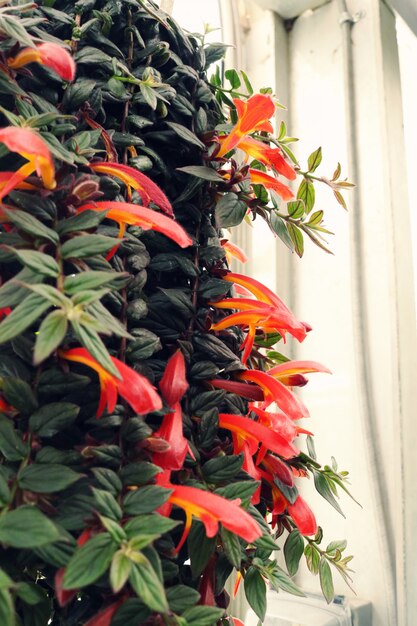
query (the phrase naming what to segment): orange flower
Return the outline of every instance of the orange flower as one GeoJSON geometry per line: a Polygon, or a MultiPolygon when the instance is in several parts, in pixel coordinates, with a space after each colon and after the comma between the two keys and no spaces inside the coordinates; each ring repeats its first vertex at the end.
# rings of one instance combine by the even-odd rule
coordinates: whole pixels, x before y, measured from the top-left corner
{"type": "Polygon", "coordinates": [[[302,374],[315,372],[332,373],[329,369],[319,363],[312,361],[294,361],[296,360],[282,363],[268,370],[268,374],[272,376],[287,386],[304,386],[308,381],[302,374]]]}
{"type": "Polygon", "coordinates": [[[234,99],[233,101],[236,107],[238,117],[238,121],[230,133],[222,140],[220,149],[217,155],[219,158],[223,156],[238,145],[245,135],[251,132],[258,131],[273,132],[273,128],[269,120],[275,113],[275,105],[270,95],[262,94],[257,94],[249,98],[246,102],[239,99],[234,99]]]}
{"type": "Polygon", "coordinates": [[[265,456],[266,451],[269,450],[284,458],[291,458],[299,455],[299,450],[278,433],[263,425],[247,417],[233,414],[227,414],[221,413],[219,416],[219,427],[231,431],[234,435],[234,440],[235,446],[234,453],[238,455],[241,450],[243,441],[247,443],[249,452],[253,456],[258,450],[260,444],[261,446],[260,455],[265,456]]]}
{"type": "Polygon", "coordinates": [[[243,263],[247,262],[248,258],[244,251],[240,247],[233,243],[227,240],[220,241],[222,246],[226,252],[226,257],[229,264],[231,263],[232,257],[236,258],[238,260],[243,263]]]}
{"type": "Polygon", "coordinates": [[[119,237],[123,236],[126,225],[133,225],[140,226],[143,230],[148,230],[152,229],[165,235],[174,241],[181,247],[187,247],[192,244],[192,240],[181,226],[172,219],[153,210],[145,207],[126,202],[108,201],[102,201],[87,203],[77,208],[78,213],[88,210],[106,212],[106,217],[119,223],[120,228],[119,237]]]}
{"type": "Polygon", "coordinates": [[[35,48],[28,47],[23,49],[12,59],[8,59],[8,66],[12,69],[18,69],[32,62],[36,62],[46,66],[53,70],[63,79],[67,81],[74,81],[76,68],[75,63],[71,55],[62,46],[55,43],[47,42],[39,45],[35,48]]]}
{"type": "Polygon", "coordinates": [[[56,187],[55,174],[55,169],[51,154],[47,145],[38,133],[32,129],[10,126],[0,129],[0,143],[4,143],[11,152],[17,152],[28,161],[17,172],[13,173],[8,182],[3,187],[0,192],[0,200],[20,184],[35,171],[42,179],[44,186],[48,189],[53,189],[56,187]]]}
{"type": "Polygon", "coordinates": [[[294,180],[296,177],[296,173],[293,167],[287,162],[280,149],[281,148],[273,148],[261,141],[256,140],[249,136],[245,136],[239,143],[238,147],[249,155],[270,168],[272,168],[278,173],[284,176],[290,180],[294,180]]]}
{"type": "Polygon", "coordinates": [[[241,508],[239,499],[231,501],[216,494],[193,487],[176,485],[167,482],[166,486],[173,490],[167,501],[172,505],[175,505],[183,509],[186,515],[186,521],[183,534],[175,551],[179,551],[184,543],[190,531],[193,516],[201,520],[205,527],[207,537],[212,538],[218,533],[219,522],[228,530],[251,543],[261,536],[262,532],[256,521],[245,510],[241,508]]]}
{"type": "Polygon", "coordinates": [[[127,186],[137,191],[141,197],[144,205],[148,206],[151,201],[160,208],[165,213],[172,217],[174,216],[172,207],[168,199],[159,187],[149,178],[142,173],[129,166],[117,163],[95,162],[89,165],[95,172],[107,174],[114,176],[123,182],[127,186]]]}
{"type": "Polygon", "coordinates": [[[95,360],[85,348],[75,348],[69,350],[60,352],[61,357],[68,360],[81,363],[95,370],[98,374],[101,392],[97,412],[97,417],[101,416],[105,408],[111,413],[114,409],[116,405],[118,394],[125,399],[137,414],[144,414],[153,411],[158,410],[162,408],[162,402],[155,389],[148,379],[126,365],[115,357],[110,357],[113,363],[119,373],[120,379],[105,370],[96,359],[95,360]]]}
{"type": "Polygon", "coordinates": [[[262,408],[266,408],[274,401],[284,413],[293,420],[297,420],[309,416],[308,410],[299,398],[292,393],[287,387],[265,372],[253,370],[247,370],[236,375],[241,380],[252,382],[260,386],[264,393],[264,399],[262,408]]]}
{"type": "Polygon", "coordinates": [[[292,199],[294,195],[293,191],[287,186],[282,183],[275,178],[257,169],[249,168],[248,172],[252,184],[260,184],[267,189],[271,189],[275,191],[284,201],[288,201],[292,199]]]}

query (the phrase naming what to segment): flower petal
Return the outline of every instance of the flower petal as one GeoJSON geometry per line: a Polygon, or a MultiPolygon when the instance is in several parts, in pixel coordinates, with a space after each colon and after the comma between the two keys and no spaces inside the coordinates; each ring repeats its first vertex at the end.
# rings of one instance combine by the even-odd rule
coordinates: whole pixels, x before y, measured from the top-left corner
{"type": "Polygon", "coordinates": [[[250,156],[276,171],[290,180],[294,180],[296,177],[296,173],[293,167],[286,161],[279,148],[273,148],[261,141],[256,140],[249,136],[245,136],[241,140],[238,147],[250,156]]]}
{"type": "Polygon", "coordinates": [[[186,376],[185,360],[181,350],[178,349],[169,359],[161,380],[159,386],[165,401],[172,407],[182,398],[189,386],[186,376]]]}
{"type": "Polygon", "coordinates": [[[289,515],[291,516],[299,531],[303,535],[315,535],[317,532],[317,523],[314,514],[303,498],[299,495],[293,504],[288,503],[287,507],[289,515]]]}
{"type": "Polygon", "coordinates": [[[288,201],[292,199],[294,195],[293,191],[287,186],[282,183],[275,178],[259,170],[249,168],[248,172],[252,184],[259,184],[263,185],[267,189],[273,189],[284,201],[288,201]]]}
{"type": "Polygon", "coordinates": [[[254,370],[248,370],[237,374],[239,379],[252,382],[259,385],[263,389],[265,396],[264,407],[275,401],[280,409],[291,418],[295,420],[310,416],[308,410],[299,398],[296,397],[290,390],[277,380],[272,377],[268,373],[254,370]]]}
{"type": "Polygon", "coordinates": [[[38,62],[52,69],[63,79],[70,82],[74,80],[76,68],[74,60],[67,50],[60,45],[52,42],[45,42],[34,48],[25,48],[19,52],[15,58],[8,60],[8,66],[13,69],[17,69],[33,62],[38,62]]]}

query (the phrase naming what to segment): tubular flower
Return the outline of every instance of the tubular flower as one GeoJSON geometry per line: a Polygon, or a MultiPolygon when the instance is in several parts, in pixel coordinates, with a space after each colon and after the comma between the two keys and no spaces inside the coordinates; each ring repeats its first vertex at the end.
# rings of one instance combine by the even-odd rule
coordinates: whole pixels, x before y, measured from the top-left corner
{"type": "Polygon", "coordinates": [[[304,386],[308,381],[302,374],[318,372],[331,373],[329,369],[319,363],[312,361],[294,361],[296,360],[282,363],[268,370],[268,374],[272,376],[287,386],[304,386]]]}
{"type": "Polygon", "coordinates": [[[61,46],[52,42],[47,42],[39,45],[35,48],[28,47],[23,49],[12,59],[8,59],[8,66],[12,69],[18,69],[32,62],[36,62],[46,66],[55,71],[62,79],[70,82],[74,80],[76,68],[75,63],[71,55],[61,46]]]}
{"type": "Polygon", "coordinates": [[[261,387],[264,393],[264,399],[262,408],[269,406],[272,402],[276,402],[280,409],[290,418],[296,420],[309,416],[308,410],[299,398],[296,397],[290,390],[277,380],[265,372],[252,370],[247,370],[238,374],[238,379],[246,381],[253,382],[261,387]]]}
{"type": "Polygon", "coordinates": [[[233,243],[227,240],[222,240],[221,244],[225,251],[227,260],[230,265],[232,257],[238,260],[243,263],[247,262],[248,258],[244,251],[240,247],[233,243]]]}
{"type": "Polygon", "coordinates": [[[248,408],[258,416],[260,423],[280,433],[287,441],[291,442],[300,434],[305,434],[312,435],[311,432],[297,426],[292,419],[282,412],[270,412],[261,409],[251,402],[248,408]]]}
{"type": "Polygon", "coordinates": [[[192,240],[181,226],[172,219],[153,210],[145,207],[125,202],[105,201],[87,203],[77,208],[78,213],[88,210],[106,212],[106,217],[119,223],[120,228],[119,237],[123,236],[126,225],[134,225],[139,226],[145,230],[154,230],[163,234],[173,240],[181,247],[187,247],[192,244],[192,240]]]}
{"type": "Polygon", "coordinates": [[[299,495],[293,504],[287,502],[287,508],[288,512],[302,535],[315,535],[317,532],[317,523],[314,515],[310,508],[301,496],[299,495]]]}
{"type": "Polygon", "coordinates": [[[118,394],[128,403],[137,414],[144,414],[162,408],[162,402],[155,389],[148,379],[126,365],[115,357],[110,357],[120,375],[119,379],[105,370],[96,359],[95,360],[85,348],[76,348],[60,352],[61,357],[68,360],[81,363],[95,370],[99,378],[100,388],[101,392],[97,412],[97,417],[101,416],[105,408],[107,407],[108,412],[112,412],[116,405],[118,394]]]}
{"type": "Polygon", "coordinates": [[[189,447],[189,443],[183,434],[183,426],[181,406],[178,402],[173,411],[165,415],[161,426],[153,435],[153,437],[159,437],[163,439],[169,444],[169,448],[165,451],[161,452],[155,452],[152,457],[155,464],[164,469],[174,470],[178,470],[182,468],[187,452],[194,458],[193,454],[189,447]]]}
{"type": "Polygon", "coordinates": [[[272,126],[269,120],[275,114],[275,105],[270,95],[263,94],[257,94],[249,98],[246,102],[239,99],[232,99],[236,108],[238,117],[238,121],[230,133],[222,140],[220,149],[217,155],[219,158],[223,156],[238,145],[244,136],[253,131],[260,131],[273,132],[272,126]]]}
{"type": "Polygon", "coordinates": [[[98,173],[108,174],[117,178],[123,182],[128,187],[137,191],[141,197],[144,205],[148,206],[151,201],[160,208],[163,212],[172,217],[174,216],[172,207],[168,199],[161,189],[149,178],[142,173],[129,166],[123,164],[102,162],[97,162],[89,164],[92,170],[98,173]]]}
{"type": "Polygon", "coordinates": [[[0,190],[0,201],[11,191],[18,186],[29,176],[36,171],[37,175],[41,177],[44,185],[47,189],[53,189],[56,187],[55,174],[55,169],[51,154],[47,145],[38,133],[32,129],[11,126],[0,129],[0,143],[4,143],[10,152],[17,152],[28,161],[16,172],[12,174],[8,181],[0,190]]]}
{"type": "Polygon", "coordinates": [[[192,487],[169,484],[168,486],[173,490],[167,501],[172,505],[176,505],[184,510],[186,515],[186,521],[184,531],[176,550],[179,551],[184,543],[190,531],[193,516],[201,520],[205,527],[207,537],[212,538],[218,533],[219,522],[228,530],[251,543],[261,536],[262,532],[256,521],[245,510],[240,507],[240,499],[230,501],[218,495],[192,487]]]}
{"type": "Polygon", "coordinates": [[[299,451],[281,435],[267,427],[247,417],[233,414],[225,414],[221,413],[219,416],[219,427],[229,430],[234,433],[235,448],[234,453],[237,454],[241,451],[243,441],[247,443],[249,451],[253,456],[257,451],[260,444],[261,446],[260,455],[264,456],[267,449],[284,458],[291,458],[299,455],[299,451]]]}
{"type": "Polygon", "coordinates": [[[278,173],[284,176],[290,180],[294,180],[296,177],[296,173],[293,167],[287,162],[279,148],[273,148],[260,141],[253,139],[252,137],[246,136],[239,143],[239,149],[243,150],[245,153],[254,158],[268,167],[273,168],[278,173]]]}
{"type": "Polygon", "coordinates": [[[167,365],[159,385],[164,400],[171,406],[176,405],[185,393],[189,386],[186,377],[186,373],[184,356],[180,350],[177,350],[170,358],[167,363],[167,365]]]}
{"type": "Polygon", "coordinates": [[[275,178],[259,170],[253,168],[249,168],[248,172],[252,184],[259,184],[263,186],[267,189],[271,189],[275,191],[284,201],[288,201],[292,199],[294,195],[293,191],[286,185],[282,183],[275,178]]]}
{"type": "Polygon", "coordinates": [[[264,400],[264,394],[261,388],[257,385],[231,380],[220,379],[211,379],[206,382],[216,388],[227,390],[249,400],[259,402],[264,400]]]}

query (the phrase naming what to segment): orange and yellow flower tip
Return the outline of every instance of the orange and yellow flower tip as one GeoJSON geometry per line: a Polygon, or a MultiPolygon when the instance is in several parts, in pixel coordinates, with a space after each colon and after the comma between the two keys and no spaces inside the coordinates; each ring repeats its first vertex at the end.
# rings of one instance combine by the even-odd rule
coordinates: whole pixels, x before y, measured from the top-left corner
{"type": "Polygon", "coordinates": [[[46,189],[54,189],[56,186],[54,162],[48,146],[36,131],[28,128],[10,126],[0,129],[0,143],[2,143],[7,147],[9,151],[18,153],[28,161],[16,172],[11,177],[8,182],[3,187],[0,192],[0,200],[4,197],[11,191],[22,183],[23,180],[29,176],[35,171],[41,178],[46,189]]]}
{"type": "Polygon", "coordinates": [[[144,205],[146,206],[151,202],[158,206],[162,211],[171,217],[175,216],[171,204],[166,196],[163,192],[149,177],[129,166],[123,164],[102,162],[94,162],[89,165],[96,172],[111,175],[119,179],[127,186],[137,191],[141,197],[144,205]]]}
{"type": "Polygon", "coordinates": [[[243,263],[247,262],[248,258],[244,251],[239,246],[229,241],[225,240],[221,242],[222,247],[226,250],[226,257],[229,265],[233,257],[234,258],[243,263]]]}
{"type": "Polygon", "coordinates": [[[268,406],[275,401],[279,408],[291,419],[296,420],[309,416],[309,411],[299,398],[292,393],[286,386],[265,372],[254,370],[247,370],[236,375],[241,380],[252,382],[260,386],[264,393],[263,409],[268,406]]]}
{"type": "Polygon", "coordinates": [[[294,194],[292,190],[286,185],[281,182],[275,178],[261,171],[256,169],[250,168],[248,172],[252,184],[259,184],[263,186],[267,189],[271,189],[275,191],[284,201],[288,201],[294,198],[294,194]]]}
{"type": "Polygon", "coordinates": [[[255,454],[260,443],[265,448],[284,458],[292,458],[299,455],[298,449],[279,434],[271,429],[247,417],[233,414],[225,414],[221,413],[219,416],[219,427],[230,431],[236,434],[238,442],[236,454],[239,452],[239,440],[246,440],[251,454],[255,454]]]}
{"type": "Polygon", "coordinates": [[[217,155],[219,158],[223,156],[238,145],[244,136],[251,132],[262,131],[273,133],[273,128],[269,120],[275,114],[275,104],[271,96],[266,94],[257,94],[244,101],[235,98],[233,102],[236,108],[238,117],[238,121],[230,133],[222,140],[220,149],[217,155]]]}
{"type": "Polygon", "coordinates": [[[110,373],[84,348],[74,348],[69,350],[60,352],[61,357],[67,360],[81,363],[95,370],[99,378],[100,388],[101,392],[97,412],[97,418],[101,415],[106,408],[111,413],[114,409],[116,405],[118,394],[129,404],[136,413],[142,415],[162,408],[162,402],[156,390],[148,379],[126,365],[115,357],[110,357],[119,374],[119,378],[110,373]]]}
{"type": "Polygon", "coordinates": [[[47,42],[39,45],[35,48],[28,47],[21,50],[16,57],[8,60],[8,66],[12,69],[18,69],[30,63],[35,62],[46,66],[53,70],[64,80],[70,82],[74,80],[75,76],[76,68],[74,60],[67,50],[60,45],[52,42],[47,42]]]}
{"type": "Polygon", "coordinates": [[[296,177],[296,171],[286,160],[279,147],[272,148],[261,141],[256,140],[249,136],[245,136],[241,140],[238,147],[247,154],[270,168],[274,169],[278,173],[293,181],[296,177]]]}
{"type": "Polygon", "coordinates": [[[106,212],[106,217],[115,221],[122,227],[129,225],[134,225],[139,226],[144,230],[154,230],[163,234],[172,240],[180,246],[184,248],[193,244],[192,240],[186,232],[176,221],[149,208],[126,202],[108,201],[101,201],[87,203],[77,208],[78,213],[88,210],[106,212]]]}
{"type": "Polygon", "coordinates": [[[220,522],[228,530],[237,535],[249,543],[252,543],[261,536],[262,532],[258,524],[251,515],[239,506],[240,500],[230,501],[216,494],[193,487],[169,484],[168,486],[173,490],[168,499],[169,503],[183,509],[186,514],[186,522],[183,534],[176,550],[179,551],[184,543],[190,531],[193,516],[201,520],[205,527],[207,537],[212,538],[217,534],[220,522]]]}
{"type": "Polygon", "coordinates": [[[328,368],[321,364],[313,361],[299,361],[288,361],[275,366],[268,370],[268,374],[272,376],[287,386],[300,386],[304,385],[308,382],[304,375],[305,374],[319,372],[332,374],[328,368]]]}

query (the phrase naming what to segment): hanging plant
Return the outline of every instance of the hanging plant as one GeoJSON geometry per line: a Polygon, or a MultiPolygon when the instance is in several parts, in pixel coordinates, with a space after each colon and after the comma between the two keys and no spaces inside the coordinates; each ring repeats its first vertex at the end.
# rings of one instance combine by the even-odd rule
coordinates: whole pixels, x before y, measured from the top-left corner
{"type": "Polygon", "coordinates": [[[280,298],[258,281],[229,269],[231,255],[244,262],[245,254],[225,237],[224,229],[261,216],[290,249],[302,256],[304,234],[323,248],[323,211],[314,209],[314,183],[325,182],[343,205],[341,189],[350,186],[337,169],[331,180],[316,175],[322,151],[313,152],[304,172],[290,150],[284,124],[275,139],[271,123],[278,104],[269,92],[254,94],[247,75],[229,69],[225,88],[217,72],[210,84],[205,71],[225,50],[188,35],[152,2],[108,0],[44,1],[34,4],[0,3],[0,265],[0,623],[4,626],[124,626],[153,625],[204,626],[242,623],[229,615],[225,582],[235,569],[243,580],[247,599],[261,621],[264,617],[266,585],[302,595],[292,578],[304,553],[311,573],[318,574],[328,602],[334,597],[330,565],[349,581],[345,541],[320,547],[322,532],[298,488],[298,478],[313,477],[317,491],[338,510],[337,488],[345,489],[347,473],[317,462],[311,433],[297,423],[309,413],[292,388],[307,383],[306,374],[329,371],[317,362],[288,360],[275,346],[289,335],[303,342],[311,326],[297,319],[280,298]],[[287,572],[273,559],[279,543],[283,543],[287,572]],[[309,452],[300,450],[305,433],[309,452]]]}

